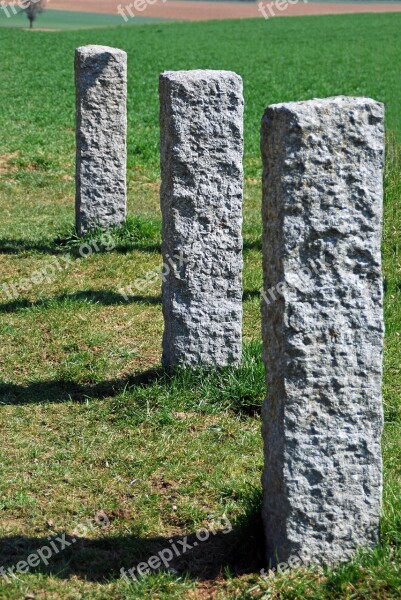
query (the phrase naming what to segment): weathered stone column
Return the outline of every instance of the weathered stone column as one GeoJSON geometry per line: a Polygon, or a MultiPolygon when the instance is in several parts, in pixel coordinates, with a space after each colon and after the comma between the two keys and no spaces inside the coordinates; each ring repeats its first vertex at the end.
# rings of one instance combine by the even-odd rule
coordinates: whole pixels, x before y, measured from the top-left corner
{"type": "Polygon", "coordinates": [[[76,228],[81,235],[96,227],[106,228],[124,223],[126,215],[126,136],[127,56],[124,51],[103,46],[86,46],[75,49],[76,104],[76,228]]]}
{"type": "Polygon", "coordinates": [[[293,565],[308,556],[312,562],[336,563],[350,558],[358,547],[370,547],[378,543],[382,487],[381,439],[382,425],[381,389],[383,333],[381,262],[382,176],[384,149],[383,106],[370,98],[339,98],[273,105],[267,108],[262,122],[263,186],[263,220],[264,300],[262,304],[264,353],[267,377],[267,397],[263,413],[265,457],[263,513],[269,560],[287,561],[292,556],[293,565]]]}
{"type": "Polygon", "coordinates": [[[233,72],[196,70],[162,73],[160,79],[161,123],[161,205],[163,221],[163,238],[162,251],[164,263],[163,288],[163,310],[165,323],[162,363],[167,367],[182,365],[215,365],[220,366],[239,363],[241,359],[242,298],[242,214],[243,180],[242,160],[243,150],[243,103],[241,78],[233,72]]]}

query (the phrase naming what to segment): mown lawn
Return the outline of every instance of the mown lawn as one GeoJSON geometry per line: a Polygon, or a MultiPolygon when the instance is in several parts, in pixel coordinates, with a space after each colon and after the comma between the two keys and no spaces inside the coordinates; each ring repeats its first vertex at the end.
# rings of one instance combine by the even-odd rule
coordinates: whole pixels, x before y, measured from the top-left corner
{"type": "Polygon", "coordinates": [[[0,566],[11,567],[64,532],[72,545],[10,583],[0,582],[0,598],[208,598],[398,598],[401,585],[400,453],[401,217],[401,14],[182,24],[171,24],[77,32],[49,33],[1,30],[0,111],[0,420],[2,447],[0,470],[0,566]],[[264,377],[260,357],[259,291],[261,286],[259,124],[264,107],[271,102],[337,95],[368,95],[386,103],[388,139],[384,241],[386,341],[384,390],[386,425],[383,442],[385,473],[382,547],[332,572],[296,571],[264,580],[257,575],[264,565],[259,512],[262,462],[259,407],[264,395],[264,377]],[[169,378],[159,367],[162,324],[159,280],[152,280],[126,302],[117,291],[160,266],[160,216],[158,202],[158,74],[165,69],[218,68],[235,70],[244,77],[246,108],[246,182],[244,216],[245,265],[244,282],[244,366],[212,374],[183,372],[169,378]],[[73,48],[89,42],[121,47],[129,53],[129,223],[123,232],[114,232],[114,248],[81,259],[72,232],[74,195],[74,119],[73,48]],[[120,576],[120,567],[129,568],[178,540],[226,514],[233,531],[217,533],[172,564],[173,570],[154,573],[129,586],[120,576]],[[21,291],[21,280],[38,270],[64,260],[68,253],[73,257],[46,282],[21,291]],[[96,523],[76,543],[71,543],[76,526],[94,518],[96,523]],[[2,285],[18,285],[19,293],[9,296],[2,285]]]}

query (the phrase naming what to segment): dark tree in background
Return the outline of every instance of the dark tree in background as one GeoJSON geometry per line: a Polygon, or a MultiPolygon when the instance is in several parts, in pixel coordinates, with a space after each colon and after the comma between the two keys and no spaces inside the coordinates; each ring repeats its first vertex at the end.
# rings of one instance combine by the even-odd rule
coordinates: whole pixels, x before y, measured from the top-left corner
{"type": "Polygon", "coordinates": [[[24,0],[23,5],[24,5],[23,12],[25,12],[30,23],[30,28],[33,28],[33,23],[37,17],[37,15],[43,12],[44,8],[45,0],[24,0]]]}

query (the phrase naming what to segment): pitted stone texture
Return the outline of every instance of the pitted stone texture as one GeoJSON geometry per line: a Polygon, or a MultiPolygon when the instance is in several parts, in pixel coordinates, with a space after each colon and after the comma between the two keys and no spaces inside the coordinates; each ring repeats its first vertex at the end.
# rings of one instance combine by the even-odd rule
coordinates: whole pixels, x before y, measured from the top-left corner
{"type": "Polygon", "coordinates": [[[382,176],[384,149],[383,106],[370,99],[341,97],[269,106],[262,120],[263,188],[263,222],[264,292],[270,303],[262,302],[264,354],[267,377],[267,397],[263,413],[265,457],[263,513],[269,560],[285,561],[292,555],[309,555],[312,562],[336,563],[351,557],[358,546],[369,547],[378,543],[382,487],[381,445],[382,417],[381,387],[383,332],[381,258],[382,176]],[[279,293],[268,293],[278,285],[279,293]]]}
{"type": "Polygon", "coordinates": [[[90,230],[99,227],[106,229],[111,226],[122,224],[126,216],[126,114],[127,56],[124,51],[103,46],[85,46],[76,49],[75,60],[76,100],[76,142],[77,146],[76,169],[76,224],[79,234],[83,235],[90,230]]]}
{"type": "Polygon", "coordinates": [[[196,70],[162,73],[160,78],[161,124],[161,205],[163,220],[163,237],[162,252],[165,265],[174,264],[163,281],[163,311],[165,324],[162,362],[167,368],[182,365],[221,366],[240,363],[242,344],[242,280],[243,112],[242,79],[233,72],[196,70]],[[171,258],[181,253],[183,261],[171,258]]]}

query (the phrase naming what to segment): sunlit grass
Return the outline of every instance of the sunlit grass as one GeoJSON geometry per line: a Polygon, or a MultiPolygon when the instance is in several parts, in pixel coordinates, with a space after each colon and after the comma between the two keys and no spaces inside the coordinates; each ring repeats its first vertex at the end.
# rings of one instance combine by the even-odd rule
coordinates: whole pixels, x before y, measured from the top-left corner
{"type": "MultiPolygon", "coordinates": [[[[111,521],[107,529],[95,529],[77,545],[9,584],[0,586],[0,597],[99,598],[273,598],[304,599],[398,598],[400,586],[400,378],[401,293],[400,234],[401,160],[400,156],[401,108],[399,84],[401,15],[366,15],[347,17],[291,19],[263,22],[202,23],[58,34],[1,31],[2,66],[0,92],[0,284],[13,284],[69,254],[72,259],[45,284],[35,285],[11,298],[0,292],[0,427],[2,431],[2,458],[0,470],[1,545],[0,566],[17,564],[59,531],[71,536],[76,525],[104,510],[111,521]],[[261,278],[259,121],[266,103],[338,94],[367,95],[386,102],[388,137],[383,255],[386,288],[385,303],[386,333],[384,390],[386,426],[383,441],[385,480],[381,547],[332,572],[298,571],[261,579],[258,571],[264,565],[260,518],[260,477],[263,464],[259,409],[265,386],[261,360],[259,298],[261,278]],[[246,177],[244,215],[244,363],[240,370],[163,372],[160,367],[160,349],[163,326],[159,280],[154,278],[126,302],[119,290],[161,266],[160,237],[157,80],[161,69],[201,67],[234,69],[244,77],[246,102],[246,177]],[[126,227],[112,232],[114,243],[83,259],[73,227],[74,186],[73,49],[86,42],[123,47],[129,53],[129,219],[126,227]],[[119,578],[121,566],[131,567],[167,545],[172,536],[186,536],[224,512],[233,524],[233,533],[215,539],[175,566],[176,571],[156,573],[130,586],[119,578]]],[[[94,246],[102,241],[97,232],[84,241],[94,246]]]]}

